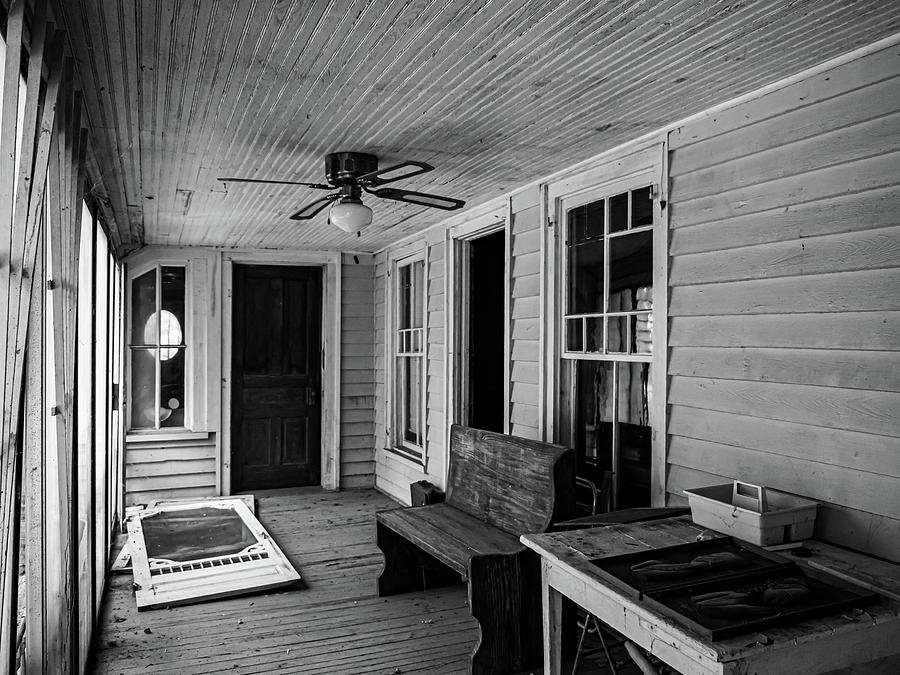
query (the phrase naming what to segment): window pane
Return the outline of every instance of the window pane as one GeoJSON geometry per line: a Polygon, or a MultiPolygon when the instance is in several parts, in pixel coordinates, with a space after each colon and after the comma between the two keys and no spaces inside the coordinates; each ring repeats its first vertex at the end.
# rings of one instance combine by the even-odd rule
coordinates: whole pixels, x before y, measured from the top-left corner
{"type": "Polygon", "coordinates": [[[597,313],[603,311],[604,275],[603,261],[604,257],[604,250],[603,239],[600,239],[568,247],[568,274],[569,282],[567,314],[597,313]]]}
{"type": "Polygon", "coordinates": [[[653,221],[653,211],[652,190],[650,186],[632,191],[632,203],[631,228],[652,225],[653,221]]]}
{"type": "Polygon", "coordinates": [[[610,239],[609,312],[636,310],[636,294],[639,287],[652,287],[653,269],[653,261],[652,230],[628,234],[610,239]]]}
{"type": "Polygon", "coordinates": [[[404,377],[403,386],[405,391],[403,415],[403,439],[410,443],[419,444],[421,435],[420,410],[421,394],[421,357],[410,357],[405,359],[404,377]]]}
{"type": "Polygon", "coordinates": [[[424,276],[424,261],[418,261],[412,264],[412,287],[411,292],[412,314],[412,320],[411,327],[419,328],[423,326],[423,315],[424,303],[423,303],[425,283],[424,276]]]}
{"type": "Polygon", "coordinates": [[[583,346],[583,318],[566,319],[566,350],[572,352],[580,352],[584,351],[583,346]]]}
{"type": "Polygon", "coordinates": [[[642,354],[648,354],[652,353],[652,337],[653,317],[649,314],[640,314],[633,317],[634,323],[634,347],[633,352],[642,354]]]}
{"type": "Polygon", "coordinates": [[[623,193],[609,198],[610,218],[610,225],[609,230],[611,233],[626,230],[628,227],[628,193],[623,193]]]}
{"type": "Polygon", "coordinates": [[[411,308],[411,281],[410,266],[406,265],[398,267],[398,304],[399,308],[398,317],[398,328],[402,329],[410,327],[411,308]]]}
{"type": "Polygon", "coordinates": [[[612,417],[612,400],[608,393],[612,386],[613,363],[601,361],[578,361],[576,366],[575,427],[575,445],[578,453],[579,464],[586,469],[580,470],[599,486],[602,482],[602,471],[611,469],[612,417]]]}
{"type": "Polygon", "coordinates": [[[602,317],[590,317],[585,319],[586,327],[586,332],[587,342],[585,352],[601,352],[603,348],[603,321],[602,317]]]}
{"type": "Polygon", "coordinates": [[[132,367],[131,378],[132,382],[131,411],[131,428],[155,428],[156,421],[155,398],[156,377],[155,360],[155,350],[141,349],[133,349],[132,354],[132,367]]]}
{"type": "Polygon", "coordinates": [[[167,345],[180,345],[183,341],[183,328],[185,324],[185,267],[161,267],[161,318],[162,322],[160,344],[167,345]]]}
{"type": "Polygon", "coordinates": [[[185,373],[185,348],[171,348],[162,352],[172,352],[170,357],[161,361],[160,420],[160,427],[184,427],[184,395],[185,373]]]}
{"type": "Polygon", "coordinates": [[[608,318],[607,352],[612,353],[629,353],[629,349],[628,322],[629,317],[614,316],[608,318]]]}
{"type": "Polygon", "coordinates": [[[619,508],[628,508],[650,505],[651,429],[649,422],[649,409],[651,397],[650,381],[651,368],[649,363],[620,363],[618,370],[619,385],[618,390],[619,466],[619,508]]]}
{"type": "Polygon", "coordinates": [[[134,279],[132,283],[132,326],[131,343],[136,345],[147,344],[156,344],[155,331],[149,343],[146,339],[146,334],[148,322],[156,310],[156,270],[154,269],[134,279]]]}
{"type": "Polygon", "coordinates": [[[600,200],[567,211],[568,235],[568,245],[574,245],[604,237],[605,200],[600,200]]]}

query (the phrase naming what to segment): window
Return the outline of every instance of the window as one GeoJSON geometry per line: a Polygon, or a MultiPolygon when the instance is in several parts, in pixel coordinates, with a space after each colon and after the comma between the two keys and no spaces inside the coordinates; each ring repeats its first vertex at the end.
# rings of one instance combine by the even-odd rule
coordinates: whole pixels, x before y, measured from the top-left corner
{"type": "Polygon", "coordinates": [[[394,450],[418,462],[424,461],[424,434],[425,320],[425,266],[423,257],[413,259],[409,258],[396,263],[394,275],[395,283],[394,325],[393,336],[394,349],[393,366],[393,430],[389,432],[394,450]]]}
{"type": "Polygon", "coordinates": [[[131,283],[131,397],[130,416],[132,429],[155,429],[185,426],[185,267],[159,266],[133,279],[131,283]]]}
{"type": "Polygon", "coordinates": [[[608,484],[608,506],[615,509],[650,505],[652,423],[650,417],[652,395],[654,258],[653,237],[654,213],[654,186],[638,183],[591,195],[589,201],[564,202],[564,267],[566,276],[562,333],[563,378],[568,400],[572,444],[578,452],[580,473],[602,487],[608,484]]]}

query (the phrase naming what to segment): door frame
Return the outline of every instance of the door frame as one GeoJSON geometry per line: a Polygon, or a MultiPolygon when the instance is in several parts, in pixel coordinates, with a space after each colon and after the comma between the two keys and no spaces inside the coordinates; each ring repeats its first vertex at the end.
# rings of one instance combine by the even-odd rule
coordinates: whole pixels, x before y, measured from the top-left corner
{"type": "MultiPolygon", "coordinates": [[[[504,313],[504,432],[509,434],[510,354],[510,279],[512,251],[510,226],[511,199],[486,213],[447,230],[445,243],[448,272],[445,276],[445,315],[447,319],[447,347],[445,400],[447,404],[446,445],[449,449],[449,432],[451,424],[465,424],[464,401],[467,392],[465,351],[467,344],[468,309],[467,305],[469,277],[468,248],[471,241],[502,230],[505,236],[504,313]]],[[[445,453],[445,466],[449,461],[449,453],[445,453]]],[[[449,474],[449,467],[444,466],[445,476],[449,474]]]]}
{"type": "Polygon", "coordinates": [[[341,317],[340,308],[341,286],[341,252],[228,251],[223,254],[222,267],[222,375],[221,436],[219,465],[220,495],[231,495],[231,412],[232,392],[233,264],[317,267],[322,269],[322,348],[324,355],[321,364],[322,371],[321,386],[321,463],[320,484],[324,490],[338,490],[340,486],[340,353],[341,317]]]}

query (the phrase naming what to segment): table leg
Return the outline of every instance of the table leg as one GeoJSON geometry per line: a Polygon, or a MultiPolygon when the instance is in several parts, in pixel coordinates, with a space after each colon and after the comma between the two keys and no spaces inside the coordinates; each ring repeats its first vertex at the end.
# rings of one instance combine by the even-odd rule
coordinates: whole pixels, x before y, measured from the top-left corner
{"type": "Polygon", "coordinates": [[[543,635],[544,661],[544,675],[557,675],[561,674],[562,650],[562,596],[560,592],[550,586],[549,579],[549,572],[551,563],[546,560],[542,560],[542,585],[543,635]]]}

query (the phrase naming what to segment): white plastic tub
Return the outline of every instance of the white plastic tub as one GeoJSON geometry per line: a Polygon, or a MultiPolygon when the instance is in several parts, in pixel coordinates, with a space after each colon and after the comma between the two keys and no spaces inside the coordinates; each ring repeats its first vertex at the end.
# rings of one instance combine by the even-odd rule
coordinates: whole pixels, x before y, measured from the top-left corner
{"type": "Polygon", "coordinates": [[[773,545],[812,538],[818,503],[812,501],[760,486],[734,481],[735,483],[683,490],[688,498],[693,521],[699,525],[762,546],[773,545]]]}

